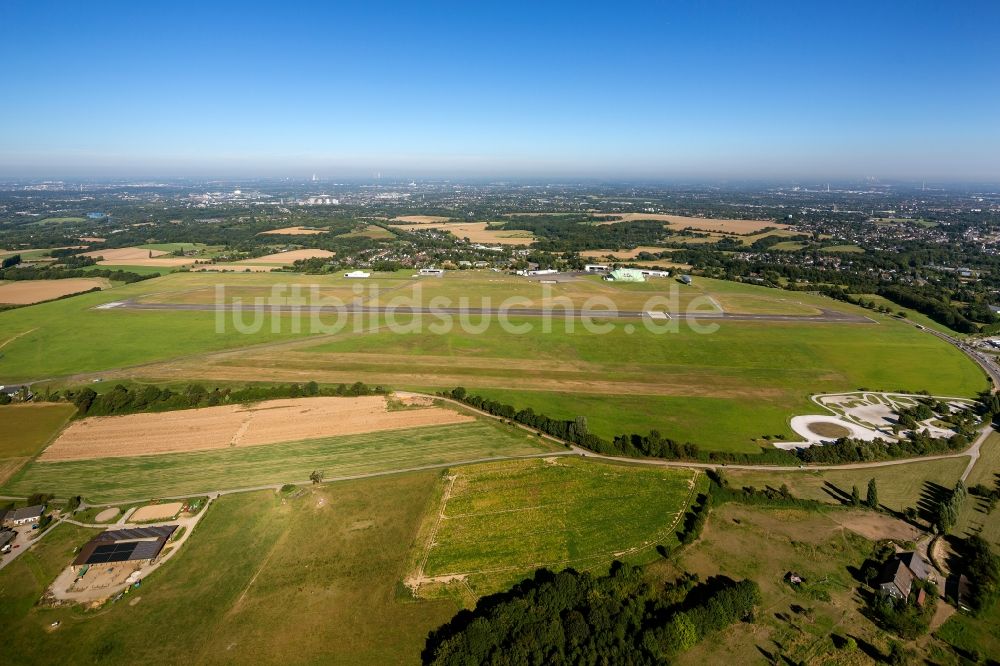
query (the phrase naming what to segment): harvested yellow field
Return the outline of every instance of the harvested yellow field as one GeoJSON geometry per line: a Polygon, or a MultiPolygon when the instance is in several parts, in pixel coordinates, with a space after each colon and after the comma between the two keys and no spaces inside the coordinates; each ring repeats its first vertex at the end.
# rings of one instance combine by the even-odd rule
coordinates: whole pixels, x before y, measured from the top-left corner
{"type": "Polygon", "coordinates": [[[325,229],[316,229],[299,226],[292,226],[294,227],[289,227],[262,232],[257,235],[287,235],[291,236],[302,235],[314,235],[326,233],[329,231],[325,229]]]}
{"type": "Polygon", "coordinates": [[[208,450],[239,446],[254,446],[356,434],[467,422],[474,418],[448,409],[433,407],[389,411],[386,399],[382,395],[351,398],[329,397],[270,400],[252,406],[232,405],[159,413],[146,413],[120,416],[87,418],[73,423],[38,458],[42,461],[58,461],[133,456],[208,450]]]}
{"type": "Polygon", "coordinates": [[[131,263],[137,260],[153,258],[168,254],[167,252],[159,250],[152,250],[135,247],[127,247],[89,251],[82,255],[95,258],[102,257],[107,261],[112,261],[119,264],[131,263]]]}
{"type": "Polygon", "coordinates": [[[163,504],[152,504],[143,506],[134,511],[128,518],[130,522],[142,522],[171,519],[180,511],[183,506],[183,502],[172,502],[163,504]]]}
{"type": "Polygon", "coordinates": [[[290,265],[296,261],[314,258],[321,258],[332,257],[335,253],[326,250],[318,249],[300,249],[276,253],[242,261],[234,262],[233,266],[240,265],[290,265]]]}
{"type": "Polygon", "coordinates": [[[517,245],[530,245],[535,239],[531,232],[520,230],[487,230],[488,222],[471,222],[469,223],[451,223],[415,224],[401,225],[400,228],[409,231],[432,229],[439,229],[448,231],[458,238],[468,238],[470,242],[488,244],[517,245]]]}
{"type": "Polygon", "coordinates": [[[250,272],[257,273],[270,272],[276,269],[274,266],[266,266],[252,265],[233,263],[221,263],[219,264],[203,264],[194,266],[190,269],[194,272],[238,272],[243,273],[250,272]]]}
{"type": "Polygon", "coordinates": [[[601,224],[614,224],[618,222],[641,220],[652,220],[666,222],[668,227],[675,230],[692,229],[697,231],[716,232],[741,235],[758,233],[764,229],[769,228],[787,229],[787,225],[768,220],[711,219],[665,214],[639,213],[620,213],[613,216],[620,219],[614,221],[597,223],[601,224]]]}
{"type": "Polygon", "coordinates": [[[392,221],[404,222],[418,224],[424,224],[446,222],[451,218],[439,216],[417,215],[408,215],[406,216],[401,216],[393,218],[392,221]]]}
{"type": "Polygon", "coordinates": [[[96,287],[103,288],[109,284],[107,280],[94,278],[70,278],[55,280],[26,280],[0,284],[0,304],[23,305],[37,303],[89,290],[96,287]]]}
{"type": "Polygon", "coordinates": [[[89,251],[83,255],[95,258],[102,257],[97,265],[108,266],[128,265],[133,266],[164,267],[175,267],[193,264],[195,260],[190,258],[163,256],[169,253],[159,250],[152,250],[135,247],[128,247],[89,251]]]}
{"type": "Polygon", "coordinates": [[[582,251],[580,255],[585,258],[603,258],[610,255],[616,259],[633,259],[643,252],[656,253],[662,253],[670,249],[650,246],[641,246],[631,250],[615,251],[607,249],[582,251]]]}

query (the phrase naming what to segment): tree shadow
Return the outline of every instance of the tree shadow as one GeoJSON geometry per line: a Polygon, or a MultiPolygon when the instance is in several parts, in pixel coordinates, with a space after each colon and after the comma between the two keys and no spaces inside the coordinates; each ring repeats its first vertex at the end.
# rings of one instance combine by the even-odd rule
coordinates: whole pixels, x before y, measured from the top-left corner
{"type": "Polygon", "coordinates": [[[947,499],[952,490],[932,481],[925,481],[916,507],[919,517],[929,524],[934,524],[937,508],[941,502],[947,499]]]}
{"type": "Polygon", "coordinates": [[[845,491],[829,481],[825,481],[823,485],[822,490],[831,497],[841,503],[848,506],[852,505],[852,497],[851,493],[845,491]]]}
{"type": "Polygon", "coordinates": [[[875,662],[880,663],[885,660],[885,655],[876,646],[860,637],[855,635],[849,635],[849,637],[854,639],[860,650],[867,656],[875,662]]]}

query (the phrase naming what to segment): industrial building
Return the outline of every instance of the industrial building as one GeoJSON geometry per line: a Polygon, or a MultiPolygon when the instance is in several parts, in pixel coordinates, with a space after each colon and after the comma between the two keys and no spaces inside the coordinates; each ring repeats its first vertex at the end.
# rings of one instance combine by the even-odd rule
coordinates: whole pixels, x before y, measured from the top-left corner
{"type": "Polygon", "coordinates": [[[624,282],[645,282],[645,277],[642,271],[638,269],[619,268],[610,272],[604,279],[609,281],[624,282]]]}

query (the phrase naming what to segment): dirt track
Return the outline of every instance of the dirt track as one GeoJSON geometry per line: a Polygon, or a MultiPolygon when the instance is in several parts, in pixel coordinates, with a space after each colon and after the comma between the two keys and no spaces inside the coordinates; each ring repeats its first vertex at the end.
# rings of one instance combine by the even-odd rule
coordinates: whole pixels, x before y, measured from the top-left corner
{"type": "Polygon", "coordinates": [[[252,406],[231,405],[190,410],[89,418],[72,423],[38,459],[45,462],[145,455],[219,449],[234,446],[253,446],[334,436],[466,422],[473,418],[448,409],[430,408],[388,411],[384,396],[352,398],[323,397],[266,401],[252,406]]]}

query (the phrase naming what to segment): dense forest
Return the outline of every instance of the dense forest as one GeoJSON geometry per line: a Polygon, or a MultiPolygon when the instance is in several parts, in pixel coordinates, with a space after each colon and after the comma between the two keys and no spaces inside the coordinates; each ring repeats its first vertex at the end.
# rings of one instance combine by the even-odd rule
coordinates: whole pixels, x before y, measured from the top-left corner
{"type": "Polygon", "coordinates": [[[424,663],[446,665],[491,664],[659,664],[687,650],[718,631],[740,621],[752,621],[761,597],[757,583],[747,580],[736,581],[720,576],[702,582],[692,574],[657,589],[645,580],[642,569],[615,562],[608,575],[597,576],[568,569],[557,574],[543,569],[507,592],[481,598],[473,611],[462,610],[448,623],[429,634],[423,656],[424,663]]]}

